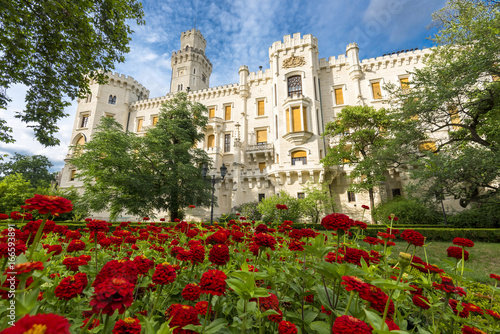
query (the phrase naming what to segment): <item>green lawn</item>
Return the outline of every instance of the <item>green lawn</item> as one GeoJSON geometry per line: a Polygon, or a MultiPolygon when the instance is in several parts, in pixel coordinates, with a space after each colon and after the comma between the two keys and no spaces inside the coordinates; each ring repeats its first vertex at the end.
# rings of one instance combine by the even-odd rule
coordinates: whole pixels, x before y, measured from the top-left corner
{"type": "MultiPolygon", "coordinates": [[[[500,243],[478,243],[472,248],[467,249],[469,253],[469,260],[465,262],[465,267],[472,270],[464,272],[464,276],[483,283],[493,284],[494,280],[489,277],[490,273],[500,274],[500,243]]],[[[438,265],[442,269],[446,264],[443,260],[448,259],[454,262],[455,259],[447,257],[447,248],[454,245],[450,242],[429,242],[427,247],[427,255],[429,263],[438,265]]],[[[405,250],[406,246],[406,242],[399,241],[393,250],[398,253],[405,250]]],[[[425,262],[424,251],[421,247],[417,247],[416,255],[421,257],[425,262]]],[[[412,252],[414,248],[410,248],[408,252],[412,252]]]]}

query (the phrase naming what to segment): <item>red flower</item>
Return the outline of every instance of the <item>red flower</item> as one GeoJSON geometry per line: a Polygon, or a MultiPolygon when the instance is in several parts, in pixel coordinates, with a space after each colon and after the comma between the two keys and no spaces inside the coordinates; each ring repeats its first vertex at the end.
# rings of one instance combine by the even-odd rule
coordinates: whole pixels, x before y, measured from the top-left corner
{"type": "Polygon", "coordinates": [[[178,304],[172,304],[165,313],[165,318],[170,319],[169,328],[176,327],[173,331],[173,334],[182,334],[195,333],[194,331],[188,330],[182,330],[183,327],[190,324],[195,325],[199,325],[198,312],[194,307],[186,305],[178,304]]]}
{"type": "Polygon", "coordinates": [[[366,210],[369,210],[370,209],[369,206],[365,205],[362,205],[361,207],[366,210]]]}
{"type": "Polygon", "coordinates": [[[453,239],[453,244],[456,245],[464,247],[474,247],[474,242],[468,239],[464,238],[457,237],[453,239]]]}
{"type": "Polygon", "coordinates": [[[470,312],[482,314],[484,314],[484,312],[481,308],[474,304],[470,303],[463,303],[463,306],[470,312]]]}
{"type": "Polygon", "coordinates": [[[190,250],[192,258],[191,261],[192,259],[193,264],[198,263],[203,263],[205,259],[205,249],[203,245],[199,244],[194,244],[190,246],[190,250]]]}
{"type": "Polygon", "coordinates": [[[85,250],[86,246],[85,242],[84,242],[80,240],[72,240],[68,246],[67,248],[67,252],[69,253],[82,250],[85,250]]]}
{"type": "Polygon", "coordinates": [[[278,309],[278,311],[277,309],[278,314],[274,314],[267,316],[268,320],[272,322],[278,323],[282,321],[283,320],[283,316],[282,311],[278,309]]]}
{"type": "Polygon", "coordinates": [[[201,292],[200,287],[195,283],[190,283],[185,286],[182,292],[182,297],[186,300],[194,301],[198,299],[199,299],[201,292]]]}
{"type": "Polygon", "coordinates": [[[0,213],[0,220],[5,220],[9,218],[9,215],[2,213],[0,213]]]}
{"type": "Polygon", "coordinates": [[[369,236],[367,236],[362,240],[367,243],[373,245],[377,245],[383,243],[383,241],[377,238],[369,236]]]}
{"type": "Polygon", "coordinates": [[[68,270],[73,271],[78,271],[79,269],[78,267],[82,265],[87,265],[88,263],[88,261],[79,257],[67,257],[63,260],[62,264],[65,265],[68,270]]]}
{"type": "Polygon", "coordinates": [[[429,309],[430,307],[429,303],[430,304],[429,300],[425,297],[421,295],[417,294],[414,294],[412,300],[414,305],[415,305],[425,310],[429,309]]]}
{"type": "Polygon", "coordinates": [[[183,249],[182,246],[178,251],[176,256],[177,260],[182,261],[191,261],[192,259],[192,255],[190,251],[190,250],[183,249]]]}
{"type": "Polygon", "coordinates": [[[290,251],[304,251],[303,243],[304,244],[305,243],[295,240],[291,240],[291,241],[288,247],[290,251]]]}
{"type": "MultiPolygon", "coordinates": [[[[450,257],[460,260],[462,259],[462,248],[458,247],[450,246],[447,250],[447,256],[450,257]]],[[[464,250],[464,259],[466,262],[469,258],[469,254],[468,251],[464,250]]]]}
{"type": "Polygon", "coordinates": [[[173,266],[167,263],[163,263],[156,266],[155,271],[152,277],[152,281],[156,284],[165,285],[174,282],[177,276],[177,275],[173,266]]]}
{"type": "MultiPolygon", "coordinates": [[[[14,252],[16,257],[20,255],[21,253],[25,253],[26,249],[27,249],[25,244],[21,241],[20,240],[16,240],[14,244],[14,252]]],[[[8,249],[11,248],[8,244],[9,243],[3,243],[1,244],[0,245],[0,258],[5,258],[9,257],[9,252],[12,252],[8,249]]]]}
{"type": "Polygon", "coordinates": [[[495,280],[500,281],[500,275],[494,274],[490,274],[490,278],[495,279],[495,280]]]}
{"type": "Polygon", "coordinates": [[[139,273],[139,275],[144,275],[148,274],[149,270],[154,267],[154,261],[150,260],[143,255],[139,255],[141,256],[136,256],[133,261],[134,262],[139,273]]]}
{"type": "MultiPolygon", "coordinates": [[[[396,238],[395,235],[383,232],[379,232],[378,231],[377,236],[381,236],[380,237],[387,240],[394,239],[396,238]]],[[[382,243],[383,245],[383,242],[382,243]]]]}
{"type": "Polygon", "coordinates": [[[64,213],[72,211],[73,207],[71,201],[62,197],[56,196],[52,196],[35,194],[33,198],[28,199],[25,201],[26,205],[20,206],[29,211],[38,210],[39,213],[42,214],[50,213],[51,215],[64,213]]]}
{"type": "Polygon", "coordinates": [[[477,328],[464,325],[461,330],[463,334],[485,334],[487,333],[477,328]]]}
{"type": "MultiPolygon", "coordinates": [[[[100,323],[99,319],[93,319],[92,323],[90,324],[88,328],[89,330],[94,328],[98,327],[100,323]]],[[[88,319],[84,319],[83,324],[83,325],[79,327],[83,329],[87,324],[90,319],[91,318],[86,318],[88,319]]],[[[92,313],[91,310],[90,312],[92,313]]]]}
{"type": "Polygon", "coordinates": [[[281,210],[288,210],[288,207],[286,205],[282,204],[276,204],[276,209],[281,210]]]}
{"type": "Polygon", "coordinates": [[[281,321],[278,326],[278,328],[279,334],[297,334],[298,332],[296,325],[288,321],[281,321]]]}
{"type": "Polygon", "coordinates": [[[23,277],[30,276],[35,270],[39,270],[40,271],[44,269],[43,263],[39,261],[35,261],[37,262],[29,262],[18,264],[17,264],[12,268],[7,268],[4,273],[5,277],[6,276],[11,273],[16,273],[12,275],[14,275],[18,277],[23,277]]]}
{"type": "Polygon", "coordinates": [[[453,299],[450,299],[449,301],[449,305],[452,309],[454,314],[457,315],[458,315],[462,318],[467,318],[469,315],[469,311],[465,306],[464,308],[464,303],[462,303],[463,308],[461,312],[459,313],[457,309],[458,301],[453,299]]]}
{"type": "Polygon", "coordinates": [[[491,310],[488,309],[487,311],[486,309],[486,313],[495,318],[498,320],[500,320],[500,314],[498,312],[491,310]]]}
{"type": "Polygon", "coordinates": [[[215,244],[222,244],[226,243],[228,236],[230,233],[230,231],[227,235],[224,231],[225,230],[219,230],[211,235],[206,239],[206,243],[214,245],[215,244]]]}
{"type": "Polygon", "coordinates": [[[85,273],[77,273],[76,275],[67,277],[62,280],[55,289],[54,293],[56,297],[62,300],[68,300],[73,298],[83,293],[83,290],[87,287],[88,283],[87,277],[85,273]]]}
{"type": "Polygon", "coordinates": [[[203,316],[205,316],[208,309],[208,302],[206,301],[201,301],[197,303],[196,303],[195,307],[199,314],[203,316]]]}
{"type": "Polygon", "coordinates": [[[268,247],[272,249],[273,250],[275,250],[275,244],[277,243],[274,237],[266,233],[258,233],[254,235],[253,239],[255,243],[256,244],[260,247],[268,247]]]}
{"type": "Polygon", "coordinates": [[[278,311],[279,309],[279,301],[276,295],[272,293],[270,293],[268,297],[259,297],[259,303],[260,309],[263,313],[264,312],[268,310],[273,310],[278,311]]]}
{"type": "Polygon", "coordinates": [[[353,276],[342,276],[342,280],[344,281],[340,284],[345,285],[346,291],[353,291],[360,292],[362,291],[366,284],[362,280],[357,277],[353,276]]]}
{"type": "Polygon", "coordinates": [[[93,298],[90,300],[89,305],[93,307],[94,313],[99,313],[102,309],[102,313],[111,316],[118,309],[119,314],[123,314],[127,308],[132,304],[133,300],[134,285],[124,278],[120,277],[114,277],[108,279],[96,286],[93,298]]]}
{"type": "Polygon", "coordinates": [[[209,261],[216,265],[226,265],[230,258],[229,253],[229,249],[227,245],[225,244],[218,244],[213,246],[209,253],[209,261]]]}
{"type": "Polygon", "coordinates": [[[365,222],[359,221],[354,221],[353,223],[353,227],[356,227],[362,230],[366,230],[368,226],[365,222]]]}
{"type": "Polygon", "coordinates": [[[93,233],[104,232],[108,232],[109,230],[108,224],[106,221],[102,220],[90,220],[86,225],[89,230],[90,233],[95,232],[93,233]]]}
{"type": "Polygon", "coordinates": [[[105,264],[96,277],[92,285],[94,287],[103,282],[111,277],[122,277],[129,281],[131,284],[136,285],[137,279],[139,272],[134,261],[126,260],[111,260],[105,264]]]}
{"type": "Polygon", "coordinates": [[[356,318],[352,316],[347,315],[343,315],[335,319],[334,324],[332,328],[332,334],[371,334],[372,332],[368,324],[363,321],[356,318]]]}
{"type": "Polygon", "coordinates": [[[197,206],[194,205],[189,205],[189,208],[193,209],[197,206]]]}
{"type": "Polygon", "coordinates": [[[54,256],[60,255],[62,252],[62,246],[58,244],[54,245],[50,245],[47,249],[47,254],[53,253],[54,256]]]}
{"type": "Polygon", "coordinates": [[[344,256],[344,261],[361,266],[361,262],[360,261],[362,257],[364,259],[366,263],[369,263],[369,254],[365,251],[361,249],[357,249],[349,247],[348,247],[344,256]]]}
{"type": "Polygon", "coordinates": [[[128,317],[122,320],[121,319],[117,321],[112,331],[112,334],[140,334],[141,332],[141,325],[139,320],[132,318],[128,317]]]}
{"type": "Polygon", "coordinates": [[[226,290],[226,280],[227,276],[224,272],[217,270],[209,270],[203,274],[200,281],[200,285],[201,293],[206,294],[218,295],[219,296],[224,295],[226,290]]]}
{"type": "Polygon", "coordinates": [[[339,213],[333,213],[329,215],[328,215],[322,219],[321,224],[325,229],[330,230],[339,230],[347,231],[352,226],[353,222],[354,221],[347,216],[347,215],[339,213]]]}
{"type": "Polygon", "coordinates": [[[416,231],[409,229],[401,233],[401,238],[408,242],[408,243],[412,245],[421,247],[423,246],[425,241],[425,237],[420,233],[416,231]]]}
{"type": "Polygon", "coordinates": [[[69,327],[70,325],[67,319],[61,316],[54,314],[50,313],[48,314],[38,314],[33,316],[27,315],[20,319],[12,326],[2,331],[2,334],[8,334],[31,333],[36,334],[40,333],[47,334],[70,334],[69,327]]]}
{"type": "MultiPolygon", "coordinates": [[[[370,307],[383,314],[388,297],[386,293],[379,288],[375,286],[370,284],[366,284],[360,293],[360,298],[370,302],[370,307]]],[[[392,299],[389,304],[388,315],[391,318],[394,313],[394,309],[395,311],[394,305],[392,299]]]]}
{"type": "Polygon", "coordinates": [[[433,287],[437,289],[437,290],[441,290],[448,294],[456,293],[461,296],[465,296],[465,291],[460,287],[455,287],[451,279],[447,277],[443,276],[441,276],[442,283],[440,284],[433,282],[433,287]]]}

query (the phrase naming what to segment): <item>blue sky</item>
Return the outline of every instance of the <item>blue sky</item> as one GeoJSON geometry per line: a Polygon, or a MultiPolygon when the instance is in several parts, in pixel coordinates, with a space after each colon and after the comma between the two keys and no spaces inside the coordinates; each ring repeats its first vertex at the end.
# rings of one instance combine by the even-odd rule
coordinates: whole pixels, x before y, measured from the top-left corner
{"type": "MultiPolygon", "coordinates": [[[[125,63],[116,64],[116,71],[133,77],[151,91],[151,97],[168,94],[171,75],[170,62],[171,53],[180,47],[180,33],[193,28],[196,18],[196,28],[200,30],[207,41],[206,54],[214,66],[210,80],[211,86],[238,82],[238,70],[241,65],[247,65],[251,71],[257,71],[260,65],[265,69],[269,67],[268,50],[274,41],[282,40],[284,35],[296,33],[311,34],[318,38],[320,58],[326,58],[344,53],[346,45],[352,42],[359,43],[361,59],[380,56],[385,53],[418,47],[429,47],[433,44],[428,38],[436,31],[427,29],[433,12],[443,7],[445,0],[289,0],[219,0],[215,1],[191,0],[143,0],[146,26],[132,26],[135,31],[130,45],[131,51],[126,57],[125,63]]],[[[6,111],[0,111],[0,117],[6,119],[14,130],[14,138],[18,141],[13,144],[0,144],[0,154],[44,154],[54,163],[53,172],[63,168],[76,111],[75,101],[66,111],[70,116],[59,122],[61,146],[45,148],[34,140],[32,130],[13,117],[14,112],[23,108],[25,88],[19,85],[7,90],[12,100],[6,111]]]]}

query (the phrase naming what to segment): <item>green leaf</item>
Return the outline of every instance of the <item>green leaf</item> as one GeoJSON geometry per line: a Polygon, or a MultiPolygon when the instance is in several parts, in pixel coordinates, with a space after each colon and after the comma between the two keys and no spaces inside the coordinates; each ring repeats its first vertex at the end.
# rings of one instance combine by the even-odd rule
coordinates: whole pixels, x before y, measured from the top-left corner
{"type": "Polygon", "coordinates": [[[309,325],[318,315],[320,313],[313,311],[306,311],[304,315],[304,322],[309,325]]]}
{"type": "Polygon", "coordinates": [[[205,333],[208,334],[218,333],[221,328],[225,327],[228,323],[225,319],[221,318],[217,318],[219,319],[216,319],[205,328],[205,333]]]}
{"type": "Polygon", "coordinates": [[[322,334],[331,334],[331,330],[326,322],[322,321],[315,321],[310,324],[311,329],[315,330],[317,333],[322,334]]]}

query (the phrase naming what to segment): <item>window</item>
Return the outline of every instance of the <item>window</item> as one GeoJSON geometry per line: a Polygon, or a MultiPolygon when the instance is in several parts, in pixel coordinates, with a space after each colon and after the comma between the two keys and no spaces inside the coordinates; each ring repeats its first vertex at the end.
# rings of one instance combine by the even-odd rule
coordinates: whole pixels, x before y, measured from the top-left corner
{"type": "Polygon", "coordinates": [[[347,192],[348,202],[354,202],[356,201],[355,197],[355,193],[353,191],[349,191],[347,192]]]}
{"type": "Polygon", "coordinates": [[[264,172],[263,171],[266,167],[266,163],[264,162],[259,162],[259,168],[260,172],[264,172]]]}
{"type": "Polygon", "coordinates": [[[193,69],[193,74],[196,74],[196,68],[193,69]]]}
{"type": "Polygon", "coordinates": [[[428,141],[421,143],[419,146],[419,151],[421,152],[425,151],[429,151],[433,152],[436,151],[436,145],[434,141],[428,141]]]}
{"type": "Polygon", "coordinates": [[[225,118],[223,118],[227,121],[231,120],[231,107],[232,106],[229,105],[225,106],[225,118]]]}
{"type": "Polygon", "coordinates": [[[317,95],[316,83],[316,79],[314,76],[314,90],[315,100],[318,100],[317,95]]]}
{"type": "Polygon", "coordinates": [[[90,103],[92,99],[92,93],[89,93],[86,98],[86,103],[90,103]]]}
{"type": "Polygon", "coordinates": [[[400,82],[401,88],[405,93],[409,92],[410,87],[409,84],[409,78],[407,77],[405,78],[400,78],[400,82]]]}
{"type": "Polygon", "coordinates": [[[205,74],[202,74],[202,80],[205,84],[206,82],[206,78],[205,74]]]}
{"type": "Polygon", "coordinates": [[[267,130],[257,130],[256,133],[257,140],[257,145],[263,145],[267,143],[267,130]]]}
{"type": "Polygon", "coordinates": [[[260,202],[265,199],[265,194],[258,194],[258,201],[260,202]]]}
{"type": "Polygon", "coordinates": [[[300,107],[293,107],[292,110],[292,120],[293,132],[301,131],[302,130],[301,127],[300,107]]]}
{"type": "Polygon", "coordinates": [[[152,125],[155,126],[156,126],[156,125],[158,121],[158,116],[153,116],[152,125]]]}
{"type": "Polygon", "coordinates": [[[230,152],[231,140],[231,134],[225,134],[224,139],[224,152],[230,152]]]}
{"type": "Polygon", "coordinates": [[[264,100],[260,100],[256,102],[258,103],[258,111],[257,115],[259,116],[263,116],[265,115],[264,100]]]}
{"type": "Polygon", "coordinates": [[[89,115],[82,115],[82,117],[80,125],[81,128],[86,128],[88,123],[89,115]]]}
{"type": "Polygon", "coordinates": [[[275,119],[275,127],[276,139],[278,139],[278,134],[279,126],[278,121],[278,117],[276,114],[275,119]]]}
{"type": "Polygon", "coordinates": [[[279,163],[279,154],[276,154],[276,162],[279,163]]]}
{"type": "Polygon", "coordinates": [[[116,103],[116,96],[110,95],[108,99],[108,104],[111,104],[115,105],[116,103]]]}
{"type": "Polygon", "coordinates": [[[210,118],[215,117],[215,108],[213,107],[211,108],[209,108],[209,116],[210,118]]]}
{"type": "Polygon", "coordinates": [[[143,119],[141,118],[142,119],[138,119],[137,122],[137,132],[141,132],[143,129],[143,119]]]}
{"type": "Polygon", "coordinates": [[[304,192],[301,192],[297,193],[297,198],[299,199],[303,199],[305,198],[305,194],[304,192]]]}
{"type": "Polygon", "coordinates": [[[296,165],[294,164],[298,161],[301,161],[303,165],[306,165],[307,161],[306,155],[307,157],[307,155],[305,151],[294,151],[296,152],[292,152],[291,157],[292,155],[292,165],[296,165]]]}
{"type": "Polygon", "coordinates": [[[338,105],[343,105],[344,103],[343,93],[343,89],[341,88],[337,88],[333,91],[335,91],[335,103],[338,105]]]}
{"type": "Polygon", "coordinates": [[[372,88],[373,99],[375,100],[382,99],[381,89],[380,86],[380,82],[374,82],[371,84],[372,88]]]}
{"type": "Polygon", "coordinates": [[[288,96],[290,96],[290,97],[295,94],[297,95],[301,95],[302,93],[301,75],[296,75],[294,76],[290,76],[288,79],[288,96]]]}
{"type": "Polygon", "coordinates": [[[74,181],[75,179],[76,170],[71,170],[70,175],[70,181],[74,181]]]}
{"type": "Polygon", "coordinates": [[[461,127],[455,124],[460,124],[461,122],[457,107],[454,105],[449,105],[448,107],[448,111],[450,115],[451,123],[454,129],[456,130],[461,128],[461,127]]]}
{"type": "Polygon", "coordinates": [[[215,137],[214,135],[209,135],[207,138],[207,147],[210,148],[214,147],[215,137]]]}
{"type": "Polygon", "coordinates": [[[393,189],[392,190],[392,194],[393,198],[399,196],[401,196],[401,189],[397,188],[393,189]]]}
{"type": "Polygon", "coordinates": [[[76,144],[76,146],[80,146],[84,145],[86,141],[84,136],[81,136],[78,140],[76,144]]]}

